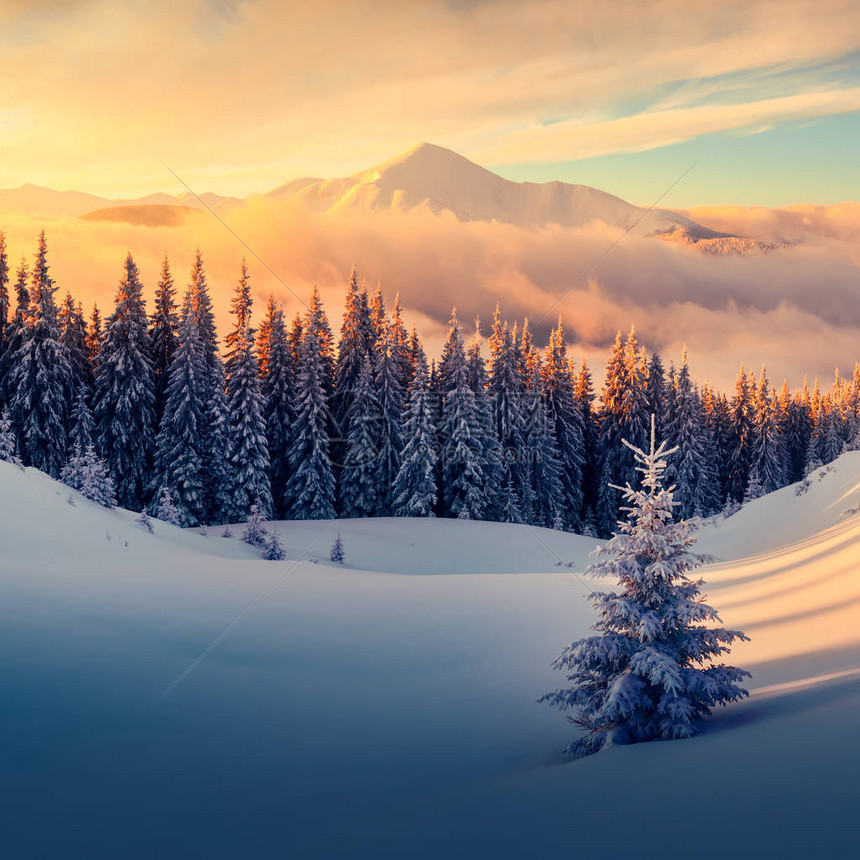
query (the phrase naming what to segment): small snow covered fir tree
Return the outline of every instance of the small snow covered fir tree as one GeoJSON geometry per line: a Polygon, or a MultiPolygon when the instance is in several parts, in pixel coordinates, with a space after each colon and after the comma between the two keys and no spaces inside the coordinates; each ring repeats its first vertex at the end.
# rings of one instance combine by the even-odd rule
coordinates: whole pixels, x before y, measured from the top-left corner
{"type": "Polygon", "coordinates": [[[523,514],[520,508],[513,477],[511,465],[505,461],[503,468],[503,486],[502,493],[503,505],[501,517],[503,522],[508,523],[520,524],[524,522],[523,514]]]}
{"type": "Polygon", "coordinates": [[[116,503],[116,496],[115,485],[109,474],[106,462],[96,455],[93,445],[91,443],[82,454],[80,447],[76,446],[74,452],[61,471],[60,479],[67,485],[77,490],[86,498],[109,509],[114,507],[116,503]]]}
{"type": "Polygon", "coordinates": [[[267,547],[270,537],[264,525],[265,521],[258,505],[253,503],[250,510],[250,515],[246,523],[246,526],[241,539],[246,543],[265,549],[267,547]]]}
{"type": "Polygon", "coordinates": [[[83,484],[84,461],[84,457],[80,447],[76,445],[63,467],[60,474],[60,480],[65,484],[73,489],[80,491],[83,484]]]}
{"type": "Polygon", "coordinates": [[[593,523],[590,512],[589,513],[584,520],[581,532],[582,536],[592,538],[596,538],[597,536],[593,523]]]}
{"type": "Polygon", "coordinates": [[[760,477],[758,469],[754,468],[744,496],[744,503],[758,499],[766,493],[760,477]]]}
{"type": "Polygon", "coordinates": [[[157,507],[155,515],[157,519],[177,527],[181,526],[180,518],[171,493],[167,486],[162,486],[158,499],[157,507]]]}
{"type": "Polygon", "coordinates": [[[341,564],[345,564],[345,557],[343,543],[340,532],[338,532],[336,539],[332,546],[330,554],[330,561],[334,563],[341,564]]]}
{"type": "Polygon", "coordinates": [[[264,560],[282,560],[287,556],[281,545],[276,532],[268,534],[264,552],[262,556],[264,560]]]}
{"type": "Polygon", "coordinates": [[[641,489],[622,488],[628,520],[620,523],[612,539],[597,551],[598,561],[586,571],[591,574],[619,579],[619,591],[590,595],[600,616],[594,628],[600,634],[572,643],[553,664],[555,668],[567,671],[573,686],[546,694],[539,700],[573,713],[567,718],[586,732],[568,751],[581,756],[595,753],[610,743],[628,743],[688,737],[696,732],[698,721],[709,714],[714,706],[739,700],[748,694],[739,684],[750,673],[713,661],[728,651],[731,642],[748,638],[740,632],[704,626],[719,619],[716,611],[704,603],[700,591],[703,579],[690,579],[686,573],[704,563],[706,557],[691,552],[698,521],[674,522],[672,489],[661,486],[668,454],[664,441],[655,451],[653,419],[649,454],[625,442],[635,455],[643,485],[641,489]]]}
{"type": "Polygon", "coordinates": [[[20,465],[20,460],[16,453],[16,444],[15,435],[12,429],[10,417],[7,410],[4,410],[0,416],[0,460],[12,463],[16,465],[20,465]]]}
{"type": "Polygon", "coordinates": [[[142,511],[135,521],[149,532],[147,533],[153,534],[154,530],[147,512],[146,507],[143,507],[142,511]]]}
{"type": "Polygon", "coordinates": [[[84,456],[85,466],[83,484],[80,490],[84,496],[102,506],[111,509],[117,504],[115,483],[109,475],[107,462],[96,455],[94,448],[91,444],[86,450],[84,456]]]}

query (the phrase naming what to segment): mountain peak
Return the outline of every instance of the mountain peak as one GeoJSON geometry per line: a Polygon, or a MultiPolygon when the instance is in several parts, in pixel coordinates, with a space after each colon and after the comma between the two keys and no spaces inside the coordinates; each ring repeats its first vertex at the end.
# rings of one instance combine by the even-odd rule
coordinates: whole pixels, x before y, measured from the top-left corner
{"type": "Polygon", "coordinates": [[[389,163],[400,162],[410,160],[427,160],[431,159],[440,160],[445,160],[468,161],[468,159],[456,152],[436,144],[425,142],[419,142],[388,161],[383,163],[389,163]]]}
{"type": "Polygon", "coordinates": [[[403,152],[400,157],[402,158],[422,155],[428,153],[443,153],[449,156],[460,157],[459,153],[436,144],[424,141],[417,143],[403,152]]]}
{"type": "Polygon", "coordinates": [[[421,142],[398,155],[377,165],[369,170],[362,172],[355,177],[361,181],[373,175],[374,181],[387,177],[409,187],[416,179],[433,180],[455,175],[461,180],[478,175],[496,176],[489,171],[456,152],[428,142],[421,142]]]}

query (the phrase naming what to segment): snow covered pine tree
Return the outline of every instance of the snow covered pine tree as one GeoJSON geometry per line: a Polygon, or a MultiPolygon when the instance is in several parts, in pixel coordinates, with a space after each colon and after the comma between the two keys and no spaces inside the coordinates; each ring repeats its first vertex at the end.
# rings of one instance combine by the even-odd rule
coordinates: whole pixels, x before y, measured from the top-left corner
{"type": "Polygon", "coordinates": [[[16,440],[9,416],[8,411],[4,409],[0,417],[0,460],[10,462],[16,465],[20,466],[21,462],[16,453],[16,440]]]}
{"type": "Polygon", "coordinates": [[[265,549],[268,541],[269,535],[265,527],[265,519],[258,504],[252,504],[250,510],[250,514],[247,520],[245,529],[242,536],[242,540],[246,543],[265,549]]]}
{"type": "Polygon", "coordinates": [[[653,418],[649,454],[623,440],[635,455],[643,486],[641,490],[622,488],[628,516],[610,541],[596,552],[600,559],[586,570],[590,575],[616,577],[620,583],[620,593],[595,593],[590,596],[601,617],[593,628],[601,634],[572,643],[552,665],[567,672],[574,686],[543,695],[539,700],[576,714],[567,718],[587,733],[567,749],[579,757],[597,752],[606,745],[689,737],[697,731],[697,724],[715,705],[732,702],[749,695],[739,684],[749,672],[721,664],[713,665],[713,659],[729,651],[729,642],[748,639],[741,632],[705,627],[705,622],[720,621],[716,611],[704,603],[700,591],[703,580],[690,579],[686,573],[707,559],[690,551],[698,524],[696,520],[674,522],[672,489],[661,486],[668,454],[665,441],[655,451],[653,418]]]}
{"type": "Polygon", "coordinates": [[[336,539],[332,546],[330,554],[330,561],[334,563],[341,564],[345,564],[345,556],[342,538],[340,533],[338,531],[336,539]]]}
{"type": "Polygon", "coordinates": [[[266,545],[262,556],[263,560],[276,561],[282,560],[287,556],[280,542],[276,530],[268,534],[266,545]]]}
{"type": "Polygon", "coordinates": [[[115,506],[116,502],[115,484],[109,474],[106,462],[97,456],[92,443],[82,453],[78,445],[62,470],[60,478],[63,483],[72,488],[79,491],[84,497],[111,510],[115,506]]]}
{"type": "Polygon", "coordinates": [[[179,527],[181,526],[181,521],[173,500],[171,492],[167,486],[162,486],[158,499],[157,507],[155,516],[158,519],[169,524],[179,527]]]}

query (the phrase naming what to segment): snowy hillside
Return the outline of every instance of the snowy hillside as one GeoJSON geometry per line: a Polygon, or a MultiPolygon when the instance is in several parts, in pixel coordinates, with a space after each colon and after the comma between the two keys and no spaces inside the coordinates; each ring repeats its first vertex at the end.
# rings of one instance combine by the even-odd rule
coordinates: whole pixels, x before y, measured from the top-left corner
{"type": "Polygon", "coordinates": [[[559,754],[575,732],[558,713],[533,701],[562,680],[548,666],[564,645],[585,634],[594,617],[585,596],[593,583],[558,565],[559,557],[581,571],[594,540],[502,524],[417,520],[379,520],[278,524],[288,560],[265,563],[246,545],[211,528],[205,537],[157,523],[151,536],[125,511],[98,508],[42,474],[0,462],[0,646],[4,700],[4,845],[6,856],[521,857],[558,850],[577,856],[839,856],[853,843],[858,792],[860,677],[860,453],[845,454],[801,496],[788,487],[703,530],[701,548],[724,560],[703,570],[709,595],[727,626],[743,628],[753,640],[733,650],[731,662],[752,670],[751,700],[718,713],[701,737],[613,749],[571,764],[559,754]],[[330,565],[327,552],[338,530],[344,539],[346,566],[330,565]],[[269,589],[263,598],[189,674],[193,662],[269,589]]]}

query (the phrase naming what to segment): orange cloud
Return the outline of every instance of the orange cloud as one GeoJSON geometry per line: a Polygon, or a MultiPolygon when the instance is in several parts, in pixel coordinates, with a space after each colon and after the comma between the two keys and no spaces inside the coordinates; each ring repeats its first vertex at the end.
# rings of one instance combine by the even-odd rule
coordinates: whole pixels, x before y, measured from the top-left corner
{"type": "MultiPolygon", "coordinates": [[[[300,310],[314,283],[320,285],[334,329],[340,328],[344,284],[353,263],[372,289],[379,280],[389,301],[400,292],[407,322],[416,322],[434,354],[439,350],[453,303],[467,326],[478,315],[488,324],[497,301],[508,319],[541,316],[618,235],[618,231],[599,223],[578,230],[551,226],[530,229],[490,222],[463,223],[425,211],[313,213],[294,203],[286,206],[258,197],[247,206],[224,215],[228,224],[279,277],[274,276],[216,220],[205,213],[182,227],[164,228],[62,218],[41,220],[0,213],[0,229],[5,229],[13,267],[22,251],[31,256],[39,228],[46,227],[53,271],[63,294],[67,288],[90,308],[94,299],[109,312],[126,251],[134,253],[151,299],[164,251],[170,255],[177,287],[183,290],[196,246],[203,249],[221,334],[229,327],[229,301],[243,256],[248,256],[258,316],[270,291],[284,302],[288,315],[300,310]]],[[[692,213],[706,223],[734,229],[769,224],[776,230],[790,223],[804,241],[778,252],[721,258],[644,237],[627,236],[544,319],[535,331],[540,342],[561,313],[575,354],[588,356],[599,372],[614,333],[634,325],[645,343],[677,358],[685,342],[697,375],[729,388],[740,360],[752,368],[766,362],[772,379],[799,385],[804,374],[829,378],[835,365],[849,370],[860,356],[860,310],[856,304],[858,206],[766,210],[692,213]]]]}

